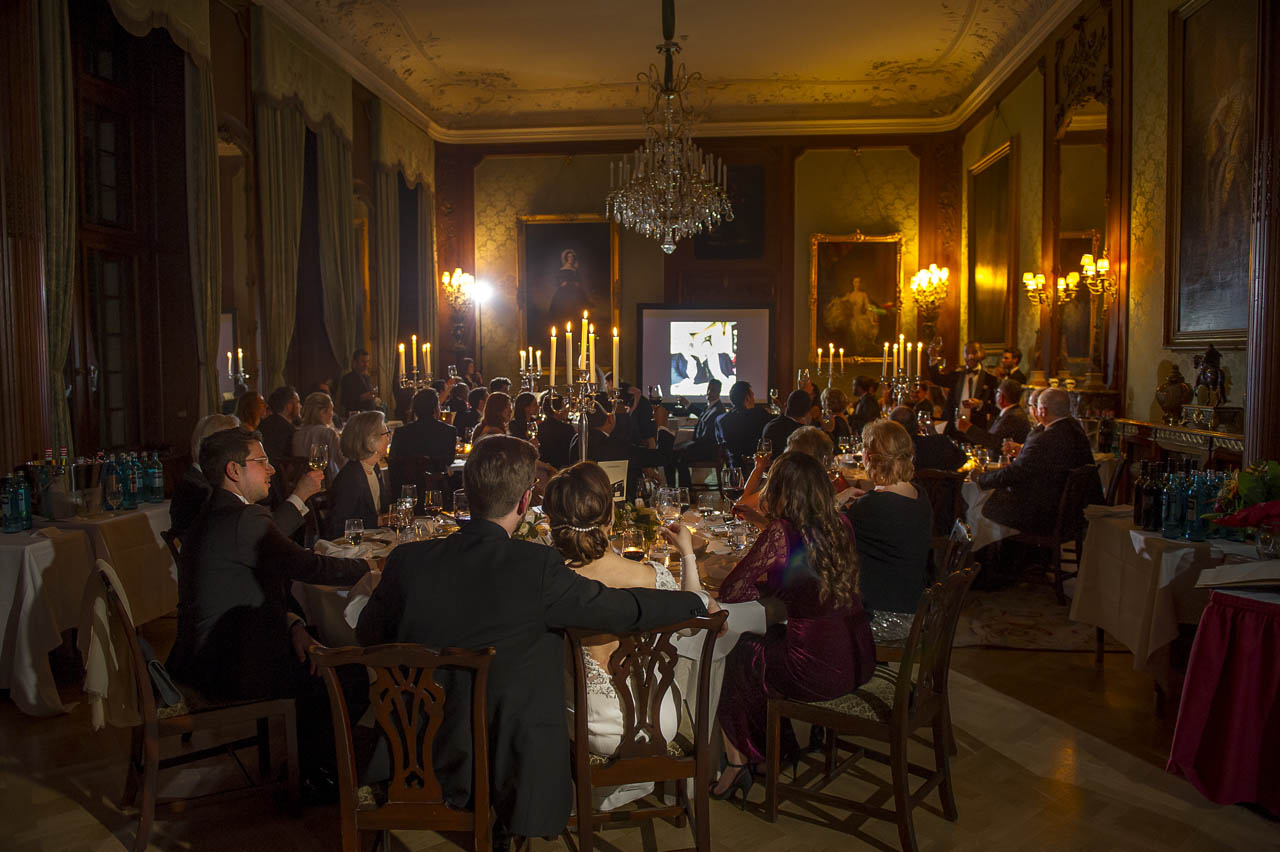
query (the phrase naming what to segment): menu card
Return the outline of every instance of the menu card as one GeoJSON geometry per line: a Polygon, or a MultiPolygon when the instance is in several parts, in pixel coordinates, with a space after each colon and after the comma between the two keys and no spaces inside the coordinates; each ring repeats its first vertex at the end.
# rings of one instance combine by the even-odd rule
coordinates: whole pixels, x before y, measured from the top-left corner
{"type": "Polygon", "coordinates": [[[1223,588],[1243,586],[1255,587],[1264,586],[1273,586],[1280,587],[1280,559],[1234,564],[1226,564],[1216,568],[1202,570],[1196,588],[1223,588]]]}

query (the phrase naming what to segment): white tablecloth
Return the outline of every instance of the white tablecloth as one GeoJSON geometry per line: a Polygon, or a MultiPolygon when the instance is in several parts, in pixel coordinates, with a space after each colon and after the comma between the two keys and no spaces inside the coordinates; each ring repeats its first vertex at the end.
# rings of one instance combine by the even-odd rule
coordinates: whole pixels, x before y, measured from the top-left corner
{"type": "Polygon", "coordinates": [[[1177,638],[1179,623],[1197,624],[1208,599],[1209,590],[1194,588],[1202,570],[1222,563],[1227,552],[1253,557],[1254,546],[1221,540],[1197,543],[1163,538],[1157,533],[1132,528],[1132,507],[1090,506],[1086,511],[1089,523],[1070,613],[1072,620],[1100,627],[1123,644],[1134,654],[1134,670],[1151,672],[1165,686],[1169,682],[1168,646],[1177,638]]]}
{"type": "Polygon", "coordinates": [[[160,533],[170,527],[169,501],[160,503],[145,504],[134,510],[102,513],[86,517],[77,516],[50,522],[37,520],[37,526],[81,530],[88,535],[93,548],[93,555],[111,564],[119,576],[129,600],[135,623],[142,624],[176,610],[178,598],[176,567],[160,533]]]}
{"type": "Polygon", "coordinates": [[[962,486],[962,495],[967,505],[966,520],[973,532],[973,550],[975,551],[1000,540],[1019,534],[1019,530],[998,523],[984,516],[982,508],[994,490],[982,490],[975,482],[967,481],[962,486]]]}
{"type": "Polygon", "coordinates": [[[47,655],[60,645],[62,632],[77,625],[81,599],[93,562],[93,552],[86,533],[78,530],[47,529],[38,532],[0,535],[0,688],[7,688],[20,710],[31,715],[46,716],[67,711],[59,698],[47,655]]]}

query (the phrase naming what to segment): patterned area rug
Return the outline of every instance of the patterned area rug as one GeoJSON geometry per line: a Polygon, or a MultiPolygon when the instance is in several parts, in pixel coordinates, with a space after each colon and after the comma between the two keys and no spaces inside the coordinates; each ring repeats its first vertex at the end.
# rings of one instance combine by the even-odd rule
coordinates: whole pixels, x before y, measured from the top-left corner
{"type": "MultiPolygon", "coordinates": [[[[1021,581],[1009,587],[996,590],[969,590],[956,632],[955,647],[981,646],[1039,650],[1092,651],[1095,647],[1095,631],[1092,626],[1070,621],[1069,606],[1059,605],[1052,589],[1047,583],[1021,581]]],[[[1120,646],[1107,639],[1107,650],[1122,650],[1120,646]]]]}

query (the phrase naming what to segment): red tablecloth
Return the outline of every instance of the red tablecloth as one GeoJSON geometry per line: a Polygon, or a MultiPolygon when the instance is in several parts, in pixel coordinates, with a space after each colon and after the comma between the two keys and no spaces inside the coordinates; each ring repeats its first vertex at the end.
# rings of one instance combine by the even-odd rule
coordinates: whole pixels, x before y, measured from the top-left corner
{"type": "Polygon", "coordinates": [[[1191,652],[1167,771],[1186,777],[1205,797],[1218,804],[1254,802],[1280,817],[1280,604],[1214,591],[1202,617],[1191,652]]]}

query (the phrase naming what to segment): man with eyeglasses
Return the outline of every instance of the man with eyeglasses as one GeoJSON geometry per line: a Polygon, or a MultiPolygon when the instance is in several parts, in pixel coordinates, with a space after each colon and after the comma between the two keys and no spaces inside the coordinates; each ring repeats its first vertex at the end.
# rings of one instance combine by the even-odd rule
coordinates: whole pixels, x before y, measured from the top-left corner
{"type": "Polygon", "coordinates": [[[237,428],[211,434],[201,442],[199,464],[213,490],[204,510],[186,535],[178,567],[179,593],[177,641],[166,665],[180,682],[189,684],[213,700],[255,700],[280,697],[295,697],[301,764],[306,789],[321,798],[337,790],[332,772],[333,740],[324,682],[308,670],[306,649],[315,643],[303,623],[289,613],[289,585],[294,581],[350,586],[379,565],[374,560],[329,558],[298,546],[279,532],[268,509],[256,503],[266,496],[273,470],[257,433],[237,428]]]}

